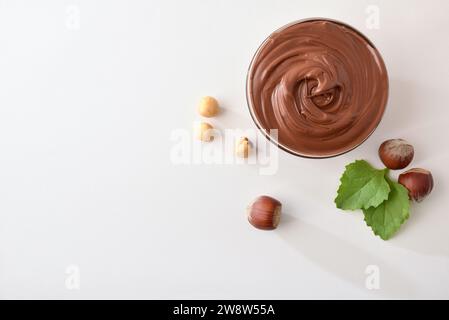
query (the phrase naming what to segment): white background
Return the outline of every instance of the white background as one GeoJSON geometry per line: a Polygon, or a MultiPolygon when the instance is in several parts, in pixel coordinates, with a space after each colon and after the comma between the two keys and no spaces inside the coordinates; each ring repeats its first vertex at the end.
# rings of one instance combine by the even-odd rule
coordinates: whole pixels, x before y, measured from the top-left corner
{"type": "Polygon", "coordinates": [[[449,272],[448,121],[449,47],[447,38],[449,1],[259,1],[120,1],[0,0],[0,298],[275,298],[449,298],[449,272]],[[389,71],[391,92],[387,111],[379,128],[366,143],[351,153],[329,160],[305,160],[280,152],[277,174],[263,177],[256,165],[175,165],[170,159],[173,129],[191,130],[193,122],[200,119],[194,108],[202,95],[217,96],[225,112],[211,122],[218,128],[255,128],[246,107],[245,82],[247,67],[258,45],[274,30],[294,20],[320,16],[346,21],[367,35],[381,51],[389,71]],[[411,217],[395,237],[387,242],[375,237],[363,221],[362,213],[342,213],[336,209],[333,201],[345,164],[363,158],[380,167],[376,149],[385,138],[405,137],[415,145],[416,157],[413,166],[431,169],[436,182],[433,194],[420,205],[413,205],[411,217]],[[245,219],[245,207],[260,194],[269,194],[281,200],[285,209],[282,224],[274,233],[254,230],[245,219]],[[367,290],[365,269],[372,264],[380,269],[380,290],[367,290]],[[367,5],[379,6],[380,29],[367,28],[367,5]],[[80,273],[80,290],[71,290],[65,286],[73,264],[80,273]],[[79,10],[79,26],[72,20],[79,10]]]}

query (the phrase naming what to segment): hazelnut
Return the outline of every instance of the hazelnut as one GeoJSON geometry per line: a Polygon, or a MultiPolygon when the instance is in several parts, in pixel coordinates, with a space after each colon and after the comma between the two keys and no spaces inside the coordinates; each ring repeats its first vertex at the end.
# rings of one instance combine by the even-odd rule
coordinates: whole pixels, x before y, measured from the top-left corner
{"type": "Polygon", "coordinates": [[[386,141],[382,143],[379,149],[379,156],[382,161],[387,168],[394,170],[403,169],[408,166],[411,162],[414,156],[414,150],[413,146],[406,141],[402,139],[392,139],[386,141]]]}
{"type": "Polygon", "coordinates": [[[194,129],[196,138],[202,141],[209,142],[213,140],[214,139],[213,132],[213,126],[208,123],[204,122],[200,122],[195,125],[194,129]]]}
{"type": "Polygon", "coordinates": [[[281,214],[281,209],[282,205],[279,201],[271,197],[267,196],[260,196],[248,207],[247,212],[248,221],[252,224],[255,228],[263,230],[272,230],[276,229],[279,223],[281,214]]]}
{"type": "Polygon", "coordinates": [[[208,117],[212,117],[216,116],[219,112],[219,107],[218,102],[215,98],[208,96],[204,96],[200,101],[198,108],[198,112],[199,112],[201,116],[208,117]]]}
{"type": "Polygon", "coordinates": [[[399,176],[398,182],[404,186],[409,192],[409,198],[417,202],[421,202],[424,198],[430,194],[433,188],[434,183],[432,174],[427,170],[418,168],[414,168],[403,173],[399,176]]]}
{"type": "Polygon", "coordinates": [[[242,137],[238,142],[236,148],[236,155],[239,157],[244,158],[248,158],[250,150],[251,150],[250,142],[249,142],[248,138],[244,137],[242,137]]]}

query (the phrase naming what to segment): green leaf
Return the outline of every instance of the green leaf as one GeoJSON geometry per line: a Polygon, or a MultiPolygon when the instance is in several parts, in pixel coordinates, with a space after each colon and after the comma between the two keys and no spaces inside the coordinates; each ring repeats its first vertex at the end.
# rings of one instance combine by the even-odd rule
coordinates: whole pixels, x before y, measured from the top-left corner
{"type": "Polygon", "coordinates": [[[388,199],[376,208],[371,208],[364,210],[365,220],[368,226],[370,226],[375,234],[379,236],[384,240],[390,239],[399,229],[404,222],[409,218],[410,204],[407,189],[400,184],[387,179],[391,189],[388,199]]]}
{"type": "Polygon", "coordinates": [[[377,207],[383,202],[388,199],[388,195],[390,192],[390,187],[385,178],[388,169],[378,170],[374,168],[367,162],[363,160],[358,160],[346,166],[346,169],[340,180],[341,182],[335,202],[338,208],[345,210],[367,209],[371,207],[377,207]]]}

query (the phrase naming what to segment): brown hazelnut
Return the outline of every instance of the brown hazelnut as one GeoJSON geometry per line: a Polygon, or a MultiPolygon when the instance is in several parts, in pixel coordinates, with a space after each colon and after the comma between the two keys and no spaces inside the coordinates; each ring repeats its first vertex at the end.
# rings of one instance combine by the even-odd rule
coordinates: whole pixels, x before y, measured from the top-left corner
{"type": "Polygon", "coordinates": [[[244,137],[242,137],[238,142],[236,148],[236,155],[239,157],[244,158],[248,158],[251,148],[248,138],[244,137]]]}
{"type": "Polygon", "coordinates": [[[209,142],[213,140],[214,139],[213,132],[213,126],[208,123],[204,122],[200,122],[195,124],[194,130],[196,138],[200,140],[205,142],[209,142]]]}
{"type": "Polygon", "coordinates": [[[382,161],[387,168],[394,170],[403,169],[408,166],[411,162],[414,156],[414,150],[413,146],[406,141],[402,139],[392,139],[386,141],[382,143],[379,149],[379,156],[382,161]]]}
{"type": "Polygon", "coordinates": [[[199,105],[198,106],[198,112],[199,112],[201,116],[208,117],[212,117],[216,116],[219,112],[219,106],[218,102],[215,98],[208,96],[201,98],[199,105]]]}
{"type": "Polygon", "coordinates": [[[282,206],[280,202],[272,197],[266,196],[260,196],[248,207],[247,212],[248,221],[252,224],[255,228],[263,230],[272,230],[276,229],[280,221],[281,211],[282,206]]]}
{"type": "Polygon", "coordinates": [[[431,193],[434,183],[432,174],[427,170],[418,168],[414,168],[403,173],[399,177],[398,182],[404,186],[409,192],[409,198],[417,202],[420,202],[431,193]]]}

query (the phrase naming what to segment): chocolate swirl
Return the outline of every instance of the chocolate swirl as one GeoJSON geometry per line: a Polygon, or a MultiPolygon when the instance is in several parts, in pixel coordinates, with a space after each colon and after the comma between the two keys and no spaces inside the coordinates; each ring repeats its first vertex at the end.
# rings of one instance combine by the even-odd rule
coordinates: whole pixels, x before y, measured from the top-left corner
{"type": "Polygon", "coordinates": [[[379,53],[370,41],[353,28],[339,22],[321,19],[297,22],[275,32],[261,45],[251,64],[248,76],[247,87],[248,101],[253,118],[258,126],[263,129],[278,129],[278,144],[288,151],[301,156],[319,158],[334,156],[348,151],[358,146],[374,131],[381,119],[386,105],[388,94],[388,77],[384,63],[379,53]]]}

